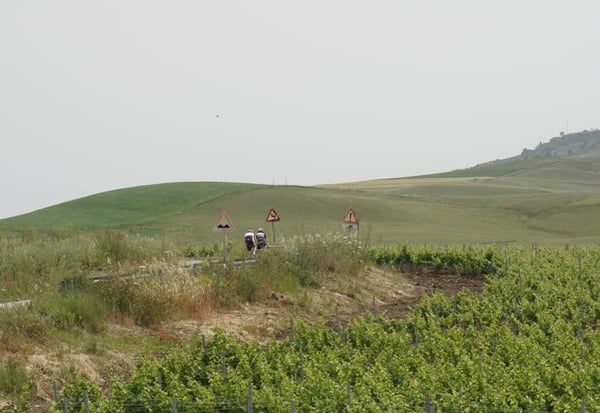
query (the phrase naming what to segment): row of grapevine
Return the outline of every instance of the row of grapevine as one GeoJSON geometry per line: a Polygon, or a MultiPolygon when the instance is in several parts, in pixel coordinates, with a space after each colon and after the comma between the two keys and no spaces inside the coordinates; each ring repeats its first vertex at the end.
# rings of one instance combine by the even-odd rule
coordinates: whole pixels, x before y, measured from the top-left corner
{"type": "Polygon", "coordinates": [[[369,248],[368,257],[374,262],[381,265],[392,265],[396,267],[426,267],[436,271],[452,272],[463,275],[484,275],[493,273],[503,266],[503,251],[497,247],[491,247],[485,248],[465,246],[450,246],[443,248],[437,248],[429,246],[415,246],[407,244],[399,246],[384,246],[369,248]]]}
{"type": "MultiPolygon", "coordinates": [[[[289,412],[292,400],[297,412],[405,412],[422,411],[426,394],[440,412],[531,412],[600,410],[600,335],[597,324],[600,317],[600,250],[593,248],[512,248],[458,249],[455,258],[450,260],[451,248],[430,249],[429,258],[432,265],[444,261],[449,268],[471,268],[467,273],[474,275],[476,265],[487,275],[488,283],[482,296],[463,291],[453,297],[435,294],[423,300],[407,320],[393,320],[368,314],[351,322],[338,332],[324,326],[309,326],[297,321],[293,336],[261,345],[254,341],[240,342],[220,331],[207,342],[198,338],[190,341],[182,351],[165,359],[143,361],[130,381],[113,383],[110,395],[104,397],[95,384],[84,380],[63,392],[73,406],[81,406],[82,391],[86,389],[93,412],[147,412],[170,411],[174,399],[178,401],[179,411],[197,412],[212,411],[245,412],[249,385],[252,392],[254,412],[289,412]]],[[[412,257],[425,257],[407,249],[370,251],[375,262],[398,265],[408,251],[412,257]]]]}

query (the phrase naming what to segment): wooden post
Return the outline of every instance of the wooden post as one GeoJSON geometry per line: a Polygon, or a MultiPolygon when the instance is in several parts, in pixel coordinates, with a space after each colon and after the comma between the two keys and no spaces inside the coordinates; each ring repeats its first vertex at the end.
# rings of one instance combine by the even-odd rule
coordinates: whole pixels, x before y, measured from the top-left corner
{"type": "Polygon", "coordinates": [[[290,317],[290,326],[291,332],[290,332],[292,343],[296,344],[295,343],[295,333],[294,328],[293,317],[290,317]]]}
{"type": "Polygon", "coordinates": [[[90,413],[89,406],[89,402],[87,390],[84,390],[82,394],[84,403],[85,413],[90,413]]]}
{"type": "Polygon", "coordinates": [[[347,384],[347,404],[349,408],[351,405],[351,385],[349,381],[347,384]]]}
{"type": "Polygon", "coordinates": [[[247,411],[248,413],[252,413],[253,411],[252,389],[252,383],[253,382],[249,381],[248,386],[247,406],[247,411]]]}
{"type": "Polygon", "coordinates": [[[424,409],[425,413],[435,413],[435,411],[433,406],[431,402],[429,394],[427,393],[425,398],[424,409]]]}
{"type": "Polygon", "coordinates": [[[304,370],[303,366],[304,362],[304,359],[302,350],[300,350],[299,357],[300,367],[299,376],[300,380],[303,380],[304,378],[304,370]]]}
{"type": "Polygon", "coordinates": [[[225,362],[225,351],[226,350],[222,349],[221,356],[221,362],[222,372],[223,376],[227,377],[227,370],[225,362]]]}

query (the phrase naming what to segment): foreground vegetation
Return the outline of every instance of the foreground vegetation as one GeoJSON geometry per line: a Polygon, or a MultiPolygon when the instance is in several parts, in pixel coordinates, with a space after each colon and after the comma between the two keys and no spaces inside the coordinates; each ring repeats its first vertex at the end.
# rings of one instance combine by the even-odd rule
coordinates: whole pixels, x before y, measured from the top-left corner
{"type": "Polygon", "coordinates": [[[452,256],[455,263],[466,259],[487,263],[489,284],[481,297],[466,292],[450,298],[436,294],[421,302],[407,320],[390,320],[382,316],[366,316],[351,322],[338,331],[321,325],[309,326],[300,322],[290,336],[283,340],[273,340],[263,346],[255,342],[240,342],[224,334],[218,334],[207,343],[196,336],[182,350],[162,359],[148,360],[141,364],[131,379],[114,383],[109,398],[100,397],[101,391],[93,382],[80,381],[63,394],[75,406],[82,406],[83,389],[90,395],[93,411],[122,412],[169,411],[175,404],[182,411],[247,411],[249,396],[256,411],[289,412],[293,403],[297,411],[420,411],[427,399],[440,411],[492,411],[496,412],[593,411],[600,409],[600,336],[597,325],[600,314],[600,282],[597,277],[600,252],[594,248],[470,248],[466,250],[415,249],[404,247],[383,253],[376,247],[369,251],[369,257],[397,265],[413,265],[424,256],[440,262],[452,256]]]}
{"type": "MultiPolygon", "coordinates": [[[[307,236],[288,240],[285,247],[270,250],[253,265],[240,266],[219,264],[220,246],[190,245],[114,231],[103,231],[92,234],[44,234],[32,232],[3,238],[0,253],[1,302],[31,298],[29,305],[0,309],[0,393],[4,399],[17,400],[17,409],[26,410],[26,401],[43,393],[53,395],[56,411],[64,411],[65,401],[73,412],[82,409],[84,390],[93,412],[136,412],[169,411],[175,403],[180,411],[246,411],[249,394],[256,411],[290,411],[292,403],[298,411],[420,411],[427,397],[439,411],[590,411],[600,410],[600,339],[597,328],[600,311],[599,251],[596,247],[450,246],[368,246],[344,238],[307,236]],[[406,320],[387,319],[385,314],[370,314],[334,328],[294,318],[291,325],[281,324],[279,337],[260,344],[254,340],[239,340],[223,330],[208,338],[198,333],[181,343],[116,334],[114,326],[150,329],[181,319],[199,319],[212,308],[235,308],[244,303],[259,302],[274,294],[296,297],[296,313],[311,311],[311,300],[302,300],[307,290],[317,290],[327,278],[336,278],[343,284],[359,274],[366,265],[395,269],[460,274],[465,277],[486,277],[489,283],[481,296],[466,292],[450,297],[434,294],[422,301],[406,320]],[[54,353],[65,352],[65,345],[103,362],[103,380],[86,379],[72,368],[43,373],[26,368],[28,358],[43,348],[54,353]],[[125,367],[110,360],[120,353],[132,353],[137,363],[125,367]],[[54,396],[51,386],[58,383],[58,391],[54,396]]],[[[242,245],[228,244],[232,257],[245,256],[242,245]]]]}
{"type": "MultiPolygon", "coordinates": [[[[97,364],[105,377],[128,377],[133,367],[113,360],[116,354],[125,354],[134,360],[157,357],[170,351],[179,344],[177,338],[162,333],[162,325],[179,320],[200,320],[205,314],[216,309],[236,308],[242,304],[262,301],[275,291],[279,294],[302,295],[302,289],[318,286],[323,277],[333,274],[356,274],[363,264],[355,254],[346,254],[349,247],[343,242],[335,248],[321,241],[307,239],[290,241],[290,249],[282,248],[262,255],[261,260],[252,266],[236,266],[231,260],[226,267],[218,261],[224,256],[221,245],[197,245],[179,244],[170,240],[136,235],[118,231],[100,231],[96,233],[47,233],[26,231],[14,234],[3,233],[0,252],[0,399],[17,400],[23,409],[27,399],[53,394],[52,384],[73,382],[77,378],[76,369],[67,366],[49,369],[47,365],[31,365],[31,358],[38,360],[41,352],[63,361],[73,354],[83,354],[97,364]]],[[[231,258],[248,257],[244,245],[229,241],[227,247],[231,258]]]]}

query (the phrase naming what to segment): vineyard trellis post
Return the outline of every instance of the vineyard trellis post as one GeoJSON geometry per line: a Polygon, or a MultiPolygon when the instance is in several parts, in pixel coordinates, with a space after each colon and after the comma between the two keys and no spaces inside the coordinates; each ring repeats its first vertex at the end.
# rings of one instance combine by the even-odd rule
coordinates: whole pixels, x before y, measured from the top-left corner
{"type": "Polygon", "coordinates": [[[347,403],[348,407],[350,407],[352,403],[351,393],[352,387],[349,381],[347,384],[347,403]]]}
{"type": "Polygon", "coordinates": [[[84,390],[82,394],[83,398],[85,413],[90,413],[89,406],[89,400],[87,390],[84,390]]]}
{"type": "Polygon", "coordinates": [[[302,350],[300,348],[299,356],[299,360],[300,364],[299,369],[299,376],[300,380],[303,380],[304,378],[304,358],[302,350]]]}
{"type": "Polygon", "coordinates": [[[247,405],[247,412],[249,413],[253,413],[253,409],[252,390],[252,381],[249,381],[248,386],[247,405]]]}
{"type": "Polygon", "coordinates": [[[58,393],[57,391],[56,382],[53,382],[53,395],[55,403],[59,403],[58,393]]]}
{"type": "Polygon", "coordinates": [[[435,413],[435,406],[432,404],[429,393],[427,393],[425,397],[424,410],[425,413],[435,413]]]}
{"type": "Polygon", "coordinates": [[[221,363],[222,375],[225,377],[227,377],[227,369],[225,359],[225,351],[226,350],[222,349],[221,354],[221,363]]]}

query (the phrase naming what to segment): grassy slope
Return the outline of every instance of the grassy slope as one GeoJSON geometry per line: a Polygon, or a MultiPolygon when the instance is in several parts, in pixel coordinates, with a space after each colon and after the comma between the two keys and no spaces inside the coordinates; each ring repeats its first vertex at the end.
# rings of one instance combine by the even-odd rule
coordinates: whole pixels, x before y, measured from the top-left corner
{"type": "Polygon", "coordinates": [[[231,193],[251,189],[254,185],[245,184],[208,182],[202,183],[182,183],[161,184],[122,189],[101,193],[57,205],[5,220],[0,220],[0,228],[11,229],[33,228],[38,229],[54,229],[58,228],[75,229],[93,229],[125,226],[146,222],[150,222],[160,217],[176,214],[197,204],[231,193]]]}
{"type": "Polygon", "coordinates": [[[14,218],[0,221],[0,228],[97,228],[112,227],[125,228],[148,234],[167,234],[200,243],[212,243],[222,240],[223,234],[211,232],[220,211],[226,210],[237,229],[227,237],[240,239],[245,228],[263,226],[271,233],[273,226],[264,222],[267,213],[273,206],[282,219],[275,225],[276,235],[287,237],[304,234],[341,232],[341,219],[349,207],[353,207],[361,221],[360,237],[374,243],[397,243],[406,242],[440,244],[451,243],[475,243],[513,241],[525,243],[597,243],[600,239],[600,220],[595,219],[600,211],[600,163],[598,158],[546,159],[536,158],[472,168],[419,177],[370,181],[315,187],[280,186],[224,183],[184,183],[155,185],[113,191],[84,198],[14,218]]]}

